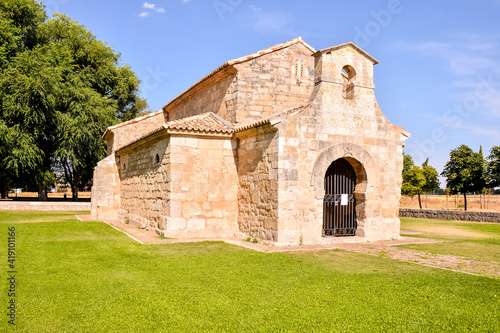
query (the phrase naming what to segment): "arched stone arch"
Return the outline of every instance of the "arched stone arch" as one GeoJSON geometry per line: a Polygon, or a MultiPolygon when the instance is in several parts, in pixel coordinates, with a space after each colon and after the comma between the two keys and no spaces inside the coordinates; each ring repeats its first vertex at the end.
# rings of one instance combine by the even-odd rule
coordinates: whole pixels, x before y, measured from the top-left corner
{"type": "Polygon", "coordinates": [[[370,153],[358,145],[350,143],[338,143],[322,151],[317,158],[313,167],[311,185],[314,187],[315,199],[322,199],[324,195],[324,177],[327,170],[332,162],[340,158],[346,159],[353,167],[356,173],[356,192],[365,193],[368,191],[368,187],[376,187],[378,183],[376,165],[374,160],[370,153]]]}
{"type": "Polygon", "coordinates": [[[373,189],[378,187],[378,172],[376,164],[370,153],[358,145],[350,143],[337,143],[322,151],[317,158],[313,167],[311,184],[313,187],[316,200],[323,200],[325,194],[324,183],[325,175],[328,169],[333,162],[341,158],[347,160],[352,166],[356,174],[356,185],[354,194],[356,199],[356,206],[357,226],[356,235],[363,237],[365,234],[365,227],[369,224],[368,221],[372,215],[369,210],[371,206],[370,201],[373,196],[373,189]]]}
{"type": "Polygon", "coordinates": [[[342,68],[341,73],[343,81],[343,97],[346,99],[354,99],[355,95],[355,93],[354,89],[355,85],[354,81],[356,77],[356,70],[350,65],[346,65],[342,68]]]}

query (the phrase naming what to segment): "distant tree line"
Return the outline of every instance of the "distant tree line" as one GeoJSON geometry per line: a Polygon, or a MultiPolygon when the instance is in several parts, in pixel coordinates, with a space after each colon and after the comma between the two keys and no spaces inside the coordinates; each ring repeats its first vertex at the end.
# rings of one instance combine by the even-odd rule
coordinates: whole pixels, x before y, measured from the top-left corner
{"type": "Polygon", "coordinates": [[[1,0],[0,5],[0,192],[2,198],[6,198],[8,189],[14,187],[35,188],[41,200],[47,199],[47,189],[59,181],[70,185],[75,200],[79,190],[91,184],[93,168],[99,160],[105,157],[106,147],[101,135],[108,126],[133,118],[147,108],[145,100],[139,97],[139,80],[129,66],[120,64],[120,55],[104,42],[99,40],[86,28],[64,15],[56,14],[49,19],[42,3],[32,0],[1,0]]]}
{"type": "MultiPolygon", "coordinates": [[[[443,170],[441,176],[446,177],[446,186],[449,194],[462,194],[464,197],[464,209],[467,210],[467,194],[472,193],[486,193],[488,189],[493,189],[500,186],[500,146],[491,147],[490,154],[484,159],[481,146],[479,152],[475,152],[466,145],[462,145],[450,151],[450,159],[445,165],[443,170]]],[[[419,197],[420,208],[422,208],[420,197],[420,193],[430,193],[439,190],[438,174],[435,168],[428,165],[428,160],[420,167],[415,165],[411,156],[404,154],[403,170],[402,175],[403,180],[402,185],[402,195],[414,196],[416,193],[419,197]]]]}

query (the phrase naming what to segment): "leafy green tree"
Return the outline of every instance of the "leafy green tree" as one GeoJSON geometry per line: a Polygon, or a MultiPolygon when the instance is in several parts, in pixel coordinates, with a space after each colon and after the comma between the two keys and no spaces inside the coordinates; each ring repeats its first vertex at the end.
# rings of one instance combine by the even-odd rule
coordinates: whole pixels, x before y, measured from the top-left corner
{"type": "Polygon", "coordinates": [[[43,33],[53,48],[60,49],[63,54],[69,55],[66,60],[71,64],[71,70],[66,72],[61,85],[61,90],[57,100],[56,115],[57,122],[54,135],[56,144],[55,157],[63,173],[63,179],[71,186],[74,200],[76,200],[80,189],[89,184],[92,177],[93,167],[106,155],[106,146],[101,136],[106,128],[116,122],[118,117],[128,115],[134,117],[135,101],[139,100],[136,95],[139,81],[130,69],[119,65],[119,56],[103,42],[98,40],[85,28],[63,15],[56,15],[44,28],[43,33]]]}
{"type": "MultiPolygon", "coordinates": [[[[440,182],[439,181],[438,177],[439,175],[436,169],[428,164],[428,157],[427,160],[423,163],[422,167],[422,171],[425,179],[425,184],[422,186],[421,191],[426,194],[426,206],[427,204],[427,197],[428,193],[432,192],[439,189],[440,182]]],[[[422,208],[421,205],[420,208],[422,208]]]]}
{"type": "Polygon", "coordinates": [[[74,199],[77,199],[78,190],[91,182],[93,166],[105,156],[105,142],[100,138],[106,127],[123,120],[131,119],[148,107],[146,101],[139,97],[139,80],[128,66],[119,63],[120,56],[102,41],[97,40],[91,32],[66,16],[57,14],[48,21],[41,4],[33,0],[8,0],[0,5],[0,17],[5,18],[0,25],[0,70],[0,178],[0,184],[5,183],[5,178],[14,178],[27,173],[34,177],[38,185],[40,199],[46,199],[46,189],[55,183],[54,168],[62,168],[65,181],[71,185],[74,199]]]}
{"type": "Polygon", "coordinates": [[[493,188],[500,186],[500,146],[493,146],[490,151],[490,153],[487,159],[486,169],[487,177],[487,183],[488,187],[493,188]]]}
{"type": "Polygon", "coordinates": [[[0,3],[0,69],[6,67],[10,60],[18,53],[32,48],[37,44],[38,36],[37,32],[39,25],[43,23],[47,17],[43,8],[42,4],[32,0],[2,0],[0,3]]]}
{"type": "Polygon", "coordinates": [[[418,195],[419,203],[421,209],[421,200],[420,195],[422,187],[425,185],[425,177],[423,171],[423,169],[415,165],[413,159],[410,155],[404,154],[403,159],[403,169],[402,176],[403,180],[402,185],[402,194],[404,195],[411,196],[418,195]]]}
{"type": "Polygon", "coordinates": [[[46,188],[54,182],[49,175],[51,168],[51,158],[55,150],[54,138],[57,118],[56,109],[56,102],[61,89],[60,84],[66,71],[70,70],[68,62],[64,63],[65,56],[59,51],[47,45],[43,45],[27,51],[19,53],[11,62],[10,66],[4,70],[0,79],[0,93],[3,128],[1,133],[5,136],[8,149],[7,154],[3,160],[7,170],[17,176],[22,171],[29,171],[39,184],[39,199],[46,200],[46,188]]]}
{"type": "MultiPolygon", "coordinates": [[[[0,3],[0,80],[3,76],[4,69],[8,67],[13,58],[20,53],[31,49],[36,45],[37,39],[37,32],[38,26],[47,18],[41,4],[31,0],[2,0],[0,3]]],[[[14,181],[14,174],[19,170],[13,163],[13,159],[7,156],[15,154],[18,158],[16,164],[23,166],[33,163],[32,158],[35,153],[31,144],[34,139],[24,133],[16,133],[16,130],[7,124],[4,118],[2,106],[0,102],[0,193],[2,198],[6,198],[8,189],[7,183],[14,181]],[[25,145],[27,154],[22,154],[21,151],[25,145]]]]}
{"type": "Polygon", "coordinates": [[[441,175],[447,178],[447,187],[450,191],[451,194],[455,194],[462,193],[464,197],[464,207],[467,211],[467,193],[474,192],[479,192],[483,189],[485,184],[484,161],[480,154],[473,151],[467,145],[462,145],[450,151],[450,160],[447,162],[441,175]]]}

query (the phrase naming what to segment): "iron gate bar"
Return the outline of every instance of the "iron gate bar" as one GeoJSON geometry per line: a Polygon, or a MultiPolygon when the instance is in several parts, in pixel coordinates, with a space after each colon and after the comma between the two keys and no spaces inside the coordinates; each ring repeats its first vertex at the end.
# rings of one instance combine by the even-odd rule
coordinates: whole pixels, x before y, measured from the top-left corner
{"type": "Polygon", "coordinates": [[[355,210],[355,201],[354,192],[356,180],[356,176],[353,167],[344,159],[338,159],[331,164],[326,173],[325,178],[324,215],[323,226],[323,236],[351,236],[355,235],[357,224],[355,210]],[[342,206],[342,194],[347,195],[347,204],[342,206]]]}

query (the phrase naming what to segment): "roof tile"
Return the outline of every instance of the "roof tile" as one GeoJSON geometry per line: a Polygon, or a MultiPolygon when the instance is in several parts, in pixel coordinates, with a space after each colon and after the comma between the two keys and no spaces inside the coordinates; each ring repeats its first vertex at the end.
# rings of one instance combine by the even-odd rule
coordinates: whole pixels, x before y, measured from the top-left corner
{"type": "Polygon", "coordinates": [[[190,117],[168,122],[163,125],[167,129],[171,129],[186,130],[207,132],[226,133],[234,133],[234,126],[217,115],[212,112],[208,112],[190,117]]]}

